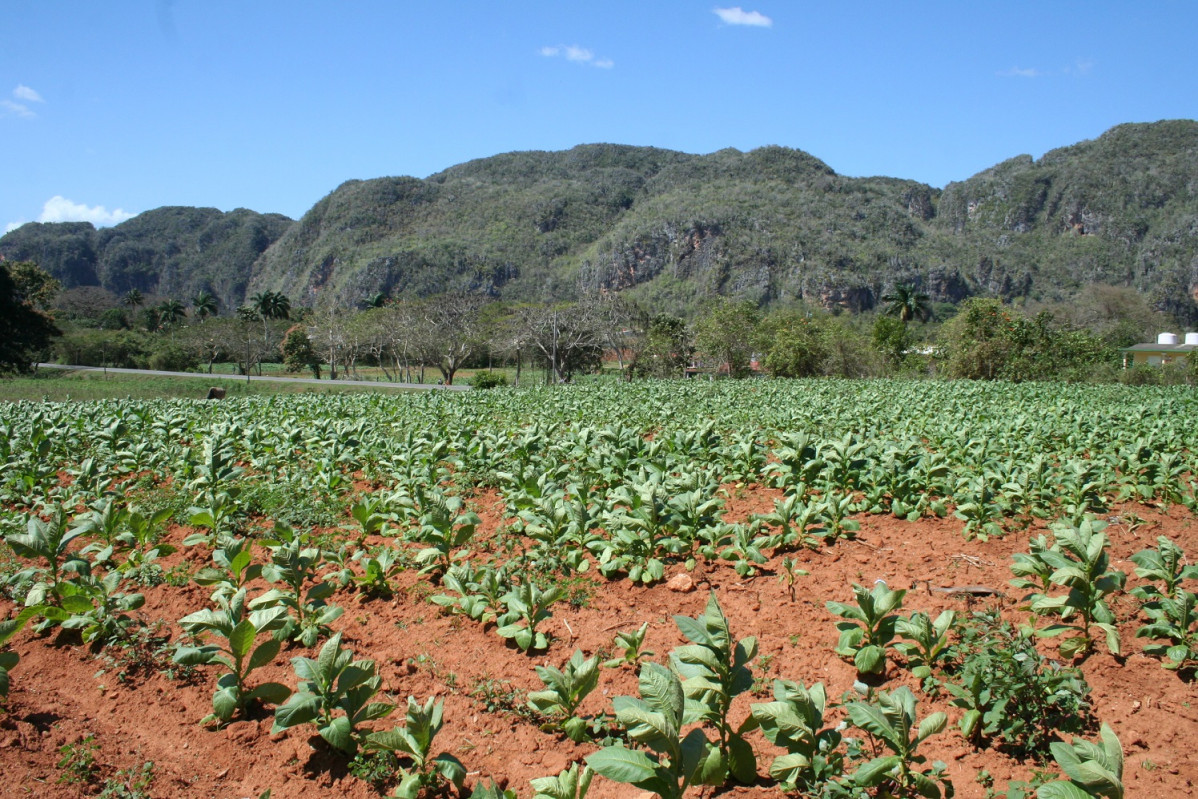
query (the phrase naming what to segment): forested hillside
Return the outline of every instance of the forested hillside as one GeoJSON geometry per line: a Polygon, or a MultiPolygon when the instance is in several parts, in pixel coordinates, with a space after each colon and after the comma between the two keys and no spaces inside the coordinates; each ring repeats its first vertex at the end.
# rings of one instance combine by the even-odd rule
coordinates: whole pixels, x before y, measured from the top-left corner
{"type": "Polygon", "coordinates": [[[261,214],[241,208],[226,214],[214,208],[166,207],[144,213],[113,227],[96,229],[89,223],[29,223],[0,238],[0,255],[11,261],[35,261],[63,283],[63,287],[100,286],[118,295],[134,289],[146,294],[187,299],[204,290],[214,295],[222,308],[233,309],[243,301],[253,262],[292,224],[292,220],[279,214],[261,214]]]}
{"type": "Polygon", "coordinates": [[[454,290],[516,301],[565,300],[595,289],[618,289],[665,311],[685,314],[715,293],[775,306],[801,299],[832,309],[868,310],[896,283],[913,284],[936,301],[955,302],[972,295],[1060,300],[1093,282],[1134,287],[1185,324],[1198,323],[1198,121],[1119,125],[1097,139],[1051,151],[1038,160],[1020,155],[942,190],[912,181],[883,177],[845,177],[805,152],[777,147],[694,155],[652,148],[594,144],[559,152],[516,152],[464,163],[424,179],[394,177],[349,181],[330,193],[298,221],[241,210],[226,215],[211,209],[163,208],[101,232],[85,224],[27,225],[0,239],[0,255],[37,261],[67,285],[98,283],[117,293],[132,288],[170,296],[208,287],[228,309],[256,291],[284,292],[298,305],[352,305],[377,294],[416,298],[454,290]]]}

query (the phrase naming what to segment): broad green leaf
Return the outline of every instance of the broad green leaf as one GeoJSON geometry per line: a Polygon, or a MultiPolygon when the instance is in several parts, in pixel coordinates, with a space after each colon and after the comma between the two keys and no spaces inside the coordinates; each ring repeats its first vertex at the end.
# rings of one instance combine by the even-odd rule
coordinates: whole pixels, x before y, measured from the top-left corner
{"type": "Polygon", "coordinates": [[[1037,799],[1094,799],[1093,794],[1089,793],[1070,782],[1059,781],[1045,784],[1039,787],[1036,793],[1037,799]]]}
{"type": "Polygon", "coordinates": [[[621,746],[614,746],[601,749],[585,758],[587,765],[597,773],[612,780],[623,783],[637,785],[651,779],[656,775],[657,763],[649,758],[646,754],[638,750],[630,750],[621,746]]]}

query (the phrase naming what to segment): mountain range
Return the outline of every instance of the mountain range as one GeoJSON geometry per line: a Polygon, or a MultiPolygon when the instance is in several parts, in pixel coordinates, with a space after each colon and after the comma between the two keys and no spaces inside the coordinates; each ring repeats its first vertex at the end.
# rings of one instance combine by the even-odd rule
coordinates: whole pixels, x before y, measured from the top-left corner
{"type": "Polygon", "coordinates": [[[569,299],[589,291],[623,290],[649,305],[685,315],[713,293],[741,297],[768,307],[803,300],[832,309],[868,310],[896,283],[914,284],[936,301],[953,302],[975,295],[1062,301],[1092,282],[1133,287],[1185,324],[1198,323],[1198,121],[1177,120],[1116,126],[1098,138],[1050,151],[1037,160],[1022,154],[942,189],[895,177],[845,177],[806,152],[776,146],[696,155],[649,147],[590,144],[559,152],[514,152],[463,163],[426,178],[394,177],[346,181],[296,221],[277,214],[181,207],[158,208],[110,228],[96,229],[88,223],[29,223],[0,237],[0,256],[35,261],[69,287],[85,285],[184,299],[206,289],[230,309],[257,291],[281,291],[299,305],[354,304],[380,292],[395,297],[421,297],[453,290],[521,302],[569,299]]]}

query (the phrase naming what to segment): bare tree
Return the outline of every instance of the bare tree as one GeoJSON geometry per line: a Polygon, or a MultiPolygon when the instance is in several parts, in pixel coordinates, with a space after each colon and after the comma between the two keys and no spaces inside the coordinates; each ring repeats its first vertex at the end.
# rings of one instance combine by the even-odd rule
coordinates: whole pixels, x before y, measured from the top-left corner
{"type": "Polygon", "coordinates": [[[422,304],[422,317],[429,334],[422,344],[425,361],[439,368],[446,385],[452,385],[454,376],[461,367],[479,348],[482,342],[480,319],[480,311],[484,303],[481,297],[466,295],[446,295],[422,304]]]}
{"type": "Polygon", "coordinates": [[[604,339],[592,305],[584,303],[569,303],[531,307],[521,310],[523,341],[545,361],[550,382],[568,383],[576,373],[598,369],[601,365],[604,339]]]}
{"type": "Polygon", "coordinates": [[[329,308],[320,313],[314,320],[308,331],[314,348],[323,360],[329,364],[331,381],[338,378],[338,364],[344,365],[348,346],[348,338],[346,330],[346,312],[333,308],[329,308]]]}

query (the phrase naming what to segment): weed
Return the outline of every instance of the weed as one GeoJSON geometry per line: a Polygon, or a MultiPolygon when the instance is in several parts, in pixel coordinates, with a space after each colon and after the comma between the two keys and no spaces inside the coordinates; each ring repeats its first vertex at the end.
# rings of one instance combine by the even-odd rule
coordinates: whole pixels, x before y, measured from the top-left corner
{"type": "Polygon", "coordinates": [[[149,789],[155,779],[153,762],[147,761],[139,768],[122,769],[117,771],[115,776],[106,780],[98,795],[99,799],[152,799],[149,789]]]}
{"type": "Polygon", "coordinates": [[[57,784],[88,784],[94,781],[97,775],[97,767],[95,761],[96,754],[99,750],[99,745],[95,743],[94,735],[89,734],[76,744],[66,744],[60,747],[58,751],[61,757],[55,766],[62,772],[56,780],[57,784]]]}

